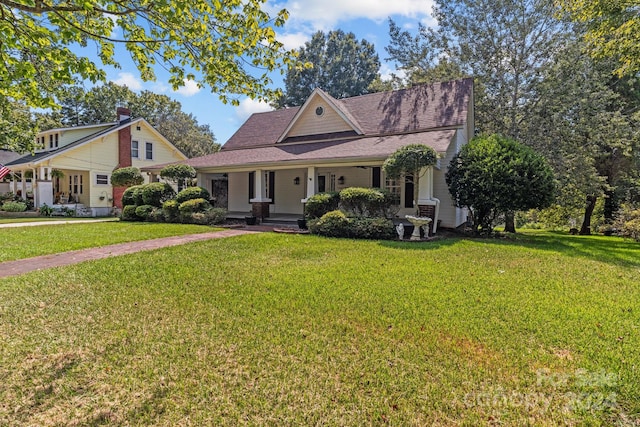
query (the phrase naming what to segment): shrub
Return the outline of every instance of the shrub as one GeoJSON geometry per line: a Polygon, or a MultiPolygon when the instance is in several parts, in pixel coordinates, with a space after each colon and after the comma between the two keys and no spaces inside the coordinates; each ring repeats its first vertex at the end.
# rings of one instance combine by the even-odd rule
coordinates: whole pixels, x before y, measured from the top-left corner
{"type": "Polygon", "coordinates": [[[27,210],[27,204],[23,202],[11,201],[7,201],[9,202],[5,202],[2,206],[2,210],[9,212],[23,212],[27,210]]]}
{"type": "Polygon", "coordinates": [[[148,216],[147,220],[149,221],[156,222],[164,222],[165,220],[165,216],[164,212],[162,208],[154,207],[154,208],[150,213],[148,216]]]}
{"type": "Polygon", "coordinates": [[[220,224],[226,221],[227,214],[227,210],[222,208],[213,208],[205,212],[206,217],[207,221],[206,223],[210,225],[220,224]]]}
{"type": "Polygon", "coordinates": [[[175,200],[170,200],[163,203],[162,208],[165,220],[168,222],[177,222],[179,217],[179,203],[175,200]]]}
{"type": "Polygon", "coordinates": [[[112,173],[110,182],[114,186],[128,186],[139,185],[143,183],[144,179],[140,172],[139,168],[133,167],[125,167],[117,169],[112,173]]]}
{"type": "Polygon", "coordinates": [[[306,217],[310,219],[319,218],[325,214],[338,208],[340,198],[339,193],[333,192],[329,193],[319,193],[312,196],[306,202],[304,211],[306,217]]]}
{"type": "Polygon", "coordinates": [[[151,212],[153,211],[154,207],[150,205],[142,205],[136,207],[135,212],[136,216],[144,220],[147,220],[151,212]]]}
{"type": "Polygon", "coordinates": [[[39,214],[42,216],[50,217],[51,216],[53,212],[53,208],[49,206],[45,203],[38,209],[39,214]]]}
{"type": "Polygon", "coordinates": [[[137,221],[140,219],[136,214],[136,206],[134,205],[128,205],[123,207],[122,212],[120,219],[124,221],[137,221]]]}
{"type": "Polygon", "coordinates": [[[144,204],[142,198],[141,189],[144,187],[141,185],[136,185],[131,187],[130,187],[124,191],[122,198],[122,202],[123,206],[136,205],[140,205],[144,204]]]}
{"type": "Polygon", "coordinates": [[[159,182],[155,182],[142,186],[141,190],[141,195],[143,204],[150,205],[156,207],[161,207],[164,202],[169,200],[175,197],[175,192],[169,184],[159,182]]]}
{"type": "Polygon", "coordinates": [[[224,222],[227,213],[225,209],[219,208],[213,208],[215,209],[210,209],[204,212],[193,212],[195,213],[181,215],[184,222],[188,222],[196,224],[205,225],[213,225],[218,224],[224,222]]]}
{"type": "Polygon", "coordinates": [[[181,215],[186,215],[199,212],[203,212],[211,208],[210,203],[206,199],[202,198],[198,198],[192,199],[180,203],[178,210],[181,215]]]}
{"type": "Polygon", "coordinates": [[[370,216],[374,216],[379,209],[384,204],[385,198],[384,194],[380,191],[375,189],[358,187],[352,187],[341,190],[340,194],[340,205],[343,210],[358,217],[370,216]]]}
{"type": "Polygon", "coordinates": [[[629,205],[623,205],[618,212],[616,219],[613,225],[617,232],[620,236],[634,239],[636,241],[640,242],[640,209],[636,209],[629,205]]]}
{"type": "Polygon", "coordinates": [[[327,213],[317,220],[311,220],[309,223],[309,230],[314,234],[329,237],[349,237],[349,227],[350,221],[342,211],[335,210],[327,213]]]}
{"type": "Polygon", "coordinates": [[[349,229],[349,237],[364,239],[371,239],[390,240],[395,239],[396,235],[394,226],[392,220],[384,218],[354,218],[350,220],[349,229]]]}
{"type": "Polygon", "coordinates": [[[179,185],[184,185],[188,180],[196,177],[196,172],[194,168],[188,165],[184,164],[174,164],[164,167],[160,172],[160,176],[164,179],[174,182],[179,185]]]}
{"type": "Polygon", "coordinates": [[[176,200],[179,204],[181,204],[189,200],[196,199],[203,199],[207,202],[210,198],[210,195],[208,191],[201,187],[189,187],[177,193],[176,200]]]}

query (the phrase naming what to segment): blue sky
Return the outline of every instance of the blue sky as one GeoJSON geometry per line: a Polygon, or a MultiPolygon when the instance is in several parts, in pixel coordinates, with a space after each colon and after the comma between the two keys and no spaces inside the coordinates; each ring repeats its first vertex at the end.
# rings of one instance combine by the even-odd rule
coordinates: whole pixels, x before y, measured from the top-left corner
{"type": "MultiPolygon", "coordinates": [[[[311,35],[318,30],[327,31],[338,29],[354,33],[358,39],[364,39],[374,44],[379,55],[382,65],[381,74],[386,75],[395,70],[393,64],[383,61],[387,55],[384,49],[388,44],[388,18],[390,17],[406,29],[416,29],[419,22],[429,25],[434,24],[430,16],[432,5],[432,0],[268,0],[264,9],[275,12],[285,7],[290,13],[290,17],[285,26],[277,30],[278,38],[289,48],[298,48],[309,40],[311,35]]],[[[252,113],[269,110],[268,106],[260,104],[248,98],[242,99],[239,107],[224,104],[207,88],[198,89],[195,84],[188,84],[175,93],[171,88],[166,75],[158,69],[158,79],[154,82],[142,82],[136,69],[131,62],[124,56],[119,58],[122,69],[105,68],[108,80],[121,84],[125,84],[134,91],[147,90],[168,95],[181,103],[185,112],[192,113],[201,124],[209,124],[219,143],[225,143],[231,136],[252,113]]],[[[280,73],[273,73],[274,87],[284,87],[280,73]]]]}

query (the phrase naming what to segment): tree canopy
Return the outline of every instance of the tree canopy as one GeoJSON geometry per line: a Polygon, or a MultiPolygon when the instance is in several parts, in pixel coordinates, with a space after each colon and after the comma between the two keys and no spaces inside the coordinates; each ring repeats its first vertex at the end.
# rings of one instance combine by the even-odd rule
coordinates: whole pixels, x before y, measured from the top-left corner
{"type": "Polygon", "coordinates": [[[637,0],[556,0],[557,4],[575,21],[586,24],[587,30],[584,36],[593,57],[599,59],[613,59],[617,64],[615,71],[619,77],[626,75],[634,75],[640,71],[640,18],[637,0]]]}
{"type": "MultiPolygon", "coordinates": [[[[271,88],[270,72],[278,69],[282,71],[295,63],[295,53],[284,49],[276,37],[274,27],[281,27],[289,16],[283,9],[273,17],[261,9],[264,0],[183,2],[179,0],[155,1],[144,0],[118,1],[85,1],[73,0],[62,2],[43,0],[35,2],[0,0],[0,56],[0,99],[24,103],[27,107],[44,108],[55,106],[64,88],[80,79],[95,82],[106,79],[102,66],[72,51],[80,47],[94,47],[103,65],[119,67],[115,46],[123,46],[129,53],[143,80],[155,80],[154,66],[161,66],[170,73],[169,82],[175,90],[184,85],[186,80],[192,80],[202,87],[207,86],[225,102],[238,103],[238,97],[245,95],[264,100],[274,99],[277,91],[271,88]]],[[[12,141],[0,141],[1,145],[12,141]]]]}
{"type": "Polygon", "coordinates": [[[543,156],[539,155],[531,148],[512,139],[494,134],[494,135],[476,137],[462,148],[460,152],[453,158],[445,177],[456,206],[469,208],[472,214],[474,231],[491,232],[498,215],[513,211],[548,207],[554,199],[554,182],[553,173],[543,156]]]}
{"type": "Polygon", "coordinates": [[[373,45],[365,40],[358,41],[353,33],[345,33],[342,29],[325,33],[321,31],[316,32],[312,37],[298,52],[300,61],[312,64],[314,67],[300,68],[290,68],[287,72],[285,80],[285,93],[277,102],[278,106],[301,106],[314,89],[319,87],[332,96],[339,99],[369,93],[369,87],[379,76],[380,62],[373,45]]]}

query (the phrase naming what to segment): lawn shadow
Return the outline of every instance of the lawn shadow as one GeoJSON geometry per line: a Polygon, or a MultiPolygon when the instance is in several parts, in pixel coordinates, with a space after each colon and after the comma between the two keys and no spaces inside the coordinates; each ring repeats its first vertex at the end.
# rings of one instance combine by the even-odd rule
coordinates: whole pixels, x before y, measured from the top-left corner
{"type": "Polygon", "coordinates": [[[419,250],[437,250],[441,248],[456,245],[463,241],[471,241],[487,245],[510,246],[516,246],[557,253],[566,256],[598,261],[622,267],[640,268],[640,243],[618,237],[590,236],[579,236],[558,232],[545,231],[534,233],[517,233],[513,235],[502,235],[502,237],[483,238],[452,234],[431,241],[419,242],[397,241],[381,241],[380,245],[391,248],[419,250]]]}

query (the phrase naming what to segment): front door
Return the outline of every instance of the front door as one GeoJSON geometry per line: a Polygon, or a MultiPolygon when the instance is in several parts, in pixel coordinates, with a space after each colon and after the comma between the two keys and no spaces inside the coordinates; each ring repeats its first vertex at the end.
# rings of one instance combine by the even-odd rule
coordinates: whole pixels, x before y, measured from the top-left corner
{"type": "Polygon", "coordinates": [[[220,208],[228,209],[228,178],[223,176],[212,180],[211,184],[212,192],[211,196],[215,201],[213,206],[220,208]]]}

